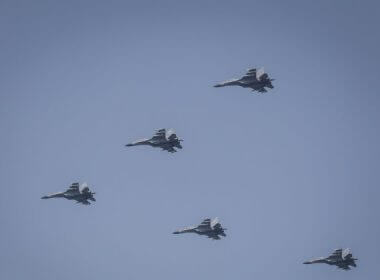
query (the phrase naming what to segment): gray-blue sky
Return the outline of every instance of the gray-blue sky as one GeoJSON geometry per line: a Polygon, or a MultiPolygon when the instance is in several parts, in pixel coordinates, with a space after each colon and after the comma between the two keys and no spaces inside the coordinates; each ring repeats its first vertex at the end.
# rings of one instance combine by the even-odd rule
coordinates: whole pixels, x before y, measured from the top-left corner
{"type": "Polygon", "coordinates": [[[378,275],[380,192],[378,186],[379,162],[378,88],[379,64],[379,4],[374,1],[11,1],[1,1],[0,6],[0,106],[0,186],[0,279],[195,279],[375,279],[378,275]],[[264,96],[239,88],[211,88],[214,83],[243,74],[246,68],[262,65],[275,78],[274,89],[264,96]],[[159,127],[173,127],[184,140],[184,149],[173,155],[146,147],[125,148],[123,144],[140,137],[148,136],[159,127]],[[179,227],[197,223],[205,216],[218,216],[228,229],[228,237],[218,243],[193,235],[174,236],[170,233],[179,227]],[[78,180],[87,182],[97,194],[97,202],[88,207],[61,200],[41,201],[40,195],[65,189],[70,183],[78,180]],[[359,260],[357,269],[346,272],[322,265],[306,266],[301,262],[311,257],[321,256],[340,246],[352,248],[359,260]]]}

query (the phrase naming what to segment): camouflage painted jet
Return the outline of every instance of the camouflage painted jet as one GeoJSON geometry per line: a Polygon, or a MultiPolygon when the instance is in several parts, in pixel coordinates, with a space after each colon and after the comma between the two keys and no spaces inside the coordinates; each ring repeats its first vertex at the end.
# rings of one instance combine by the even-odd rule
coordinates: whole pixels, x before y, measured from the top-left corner
{"type": "Polygon", "coordinates": [[[94,197],[92,196],[96,193],[90,191],[89,188],[86,183],[82,184],[80,189],[79,183],[75,182],[70,186],[68,190],[65,191],[41,197],[41,199],[60,198],[65,198],[69,200],[74,200],[78,203],[83,203],[81,204],[87,205],[92,204],[87,200],[96,201],[94,197]]]}
{"type": "Polygon", "coordinates": [[[355,267],[356,267],[356,263],[354,262],[358,259],[352,257],[352,254],[349,248],[345,249],[337,249],[330,255],[331,256],[318,258],[313,260],[304,262],[304,264],[307,264],[322,263],[330,265],[335,265],[339,268],[343,269],[344,270],[351,270],[350,266],[355,267]]]}
{"type": "Polygon", "coordinates": [[[254,91],[259,91],[257,92],[263,93],[267,92],[266,87],[272,89],[273,89],[272,81],[274,81],[274,79],[270,79],[267,73],[266,73],[261,69],[257,71],[258,70],[254,68],[252,69],[247,70],[247,72],[242,78],[229,80],[219,84],[218,84],[213,87],[235,86],[240,86],[246,88],[251,88],[253,92],[254,91]]]}
{"type": "Polygon", "coordinates": [[[178,138],[174,131],[170,129],[169,130],[163,129],[158,129],[153,137],[149,139],[143,139],[130,143],[126,145],[127,147],[141,145],[146,145],[154,147],[158,147],[171,153],[177,152],[178,151],[174,148],[182,149],[182,146],[180,142],[184,140],[178,138]]]}
{"type": "Polygon", "coordinates": [[[193,226],[189,227],[173,232],[173,234],[191,233],[195,233],[201,235],[205,235],[209,238],[211,238],[215,240],[219,240],[221,236],[225,237],[226,235],[224,231],[227,229],[223,228],[219,222],[218,218],[216,218],[212,220],[208,218],[207,218],[203,220],[201,224],[197,226],[193,226]]]}

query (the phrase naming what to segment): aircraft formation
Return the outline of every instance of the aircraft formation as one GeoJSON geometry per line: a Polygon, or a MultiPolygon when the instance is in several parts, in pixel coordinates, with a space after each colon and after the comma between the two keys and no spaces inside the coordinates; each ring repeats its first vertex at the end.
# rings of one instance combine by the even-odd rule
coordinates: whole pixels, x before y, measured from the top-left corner
{"type": "MultiPolygon", "coordinates": [[[[250,88],[253,92],[266,93],[270,89],[275,88],[272,84],[273,79],[262,69],[251,68],[247,70],[246,74],[240,78],[228,80],[218,84],[213,87],[238,86],[245,88],[250,88]]],[[[154,135],[150,138],[145,138],[126,144],[125,147],[142,146],[148,146],[161,149],[170,153],[174,153],[183,148],[181,142],[184,140],[179,138],[173,129],[162,128],[155,131],[154,135]]],[[[211,219],[206,217],[199,225],[186,227],[172,232],[175,234],[194,233],[198,235],[207,237],[213,240],[219,240],[223,237],[226,237],[225,228],[223,228],[218,218],[211,219]]],[[[64,198],[69,200],[73,200],[84,205],[90,205],[89,200],[95,202],[95,192],[91,192],[86,183],[81,185],[77,182],[73,182],[66,191],[55,193],[41,197],[41,199],[60,198],[64,198]]],[[[359,259],[353,258],[350,248],[341,249],[335,249],[333,253],[327,257],[323,257],[303,262],[303,264],[314,264],[319,263],[333,265],[343,270],[349,270],[356,265],[355,261],[359,259]]]]}

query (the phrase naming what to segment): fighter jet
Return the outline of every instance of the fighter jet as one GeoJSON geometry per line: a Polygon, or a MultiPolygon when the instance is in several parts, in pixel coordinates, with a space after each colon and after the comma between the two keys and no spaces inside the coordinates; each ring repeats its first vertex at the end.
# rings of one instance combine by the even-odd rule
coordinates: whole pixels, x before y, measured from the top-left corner
{"type": "Polygon", "coordinates": [[[218,220],[218,218],[216,218],[212,220],[208,218],[205,218],[200,225],[196,226],[189,227],[173,232],[173,234],[190,233],[196,233],[200,235],[205,235],[209,238],[211,238],[215,240],[217,240],[221,239],[220,236],[226,236],[225,232],[224,232],[226,229],[222,227],[218,220]]]}
{"type": "Polygon", "coordinates": [[[336,249],[331,255],[327,257],[323,257],[308,261],[304,262],[304,264],[324,263],[327,264],[331,265],[335,265],[339,268],[345,270],[351,270],[350,266],[355,267],[356,267],[356,263],[354,262],[358,259],[352,257],[352,255],[351,251],[348,247],[347,249],[336,249]]]}
{"type": "Polygon", "coordinates": [[[127,147],[141,145],[148,145],[154,147],[158,147],[171,153],[177,152],[178,151],[174,148],[182,149],[182,146],[180,142],[184,140],[180,139],[179,139],[172,129],[158,129],[152,138],[148,139],[143,139],[130,143],[126,145],[127,147]]]}
{"type": "Polygon", "coordinates": [[[74,200],[78,203],[83,203],[81,204],[87,205],[92,204],[87,200],[96,201],[94,197],[92,196],[96,193],[90,191],[89,188],[86,183],[82,184],[80,189],[79,183],[76,182],[71,184],[71,185],[66,191],[53,194],[41,197],[41,199],[58,198],[65,198],[69,200],[74,200]]]}
{"type": "Polygon", "coordinates": [[[267,92],[266,88],[274,89],[273,88],[272,81],[274,81],[274,79],[270,79],[267,73],[265,73],[263,69],[256,70],[258,69],[254,68],[251,68],[253,69],[248,69],[247,72],[242,78],[229,80],[219,84],[217,84],[213,87],[235,86],[240,86],[246,88],[251,88],[253,92],[254,91],[259,91],[257,92],[263,93],[267,92]]]}

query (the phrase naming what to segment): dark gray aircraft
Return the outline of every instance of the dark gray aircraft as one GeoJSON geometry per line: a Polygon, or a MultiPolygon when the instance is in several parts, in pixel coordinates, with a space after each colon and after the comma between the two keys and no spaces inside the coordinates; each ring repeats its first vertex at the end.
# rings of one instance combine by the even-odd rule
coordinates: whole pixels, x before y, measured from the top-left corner
{"type": "Polygon", "coordinates": [[[215,240],[219,240],[220,239],[219,235],[225,237],[226,235],[224,231],[227,229],[223,228],[216,217],[214,220],[207,218],[203,220],[203,221],[200,225],[196,226],[189,227],[173,232],[173,234],[190,233],[196,233],[200,235],[205,235],[209,238],[211,238],[215,240]]]}
{"type": "Polygon", "coordinates": [[[72,184],[69,188],[69,189],[63,192],[56,193],[49,195],[41,197],[41,199],[58,198],[65,198],[69,200],[74,200],[85,205],[87,205],[92,204],[87,200],[96,201],[94,197],[92,196],[96,193],[90,191],[89,188],[86,183],[82,184],[81,189],[80,188],[79,183],[72,183],[72,184]]]}
{"type": "Polygon", "coordinates": [[[182,149],[182,146],[180,142],[184,140],[178,138],[174,131],[170,129],[169,130],[163,129],[158,129],[153,137],[149,139],[143,139],[130,143],[126,145],[127,147],[131,146],[144,145],[148,145],[154,147],[158,147],[171,153],[177,152],[178,151],[174,148],[182,149]]]}
{"type": "Polygon", "coordinates": [[[331,256],[318,258],[313,260],[304,262],[304,264],[324,263],[325,264],[331,265],[335,265],[339,268],[340,268],[344,270],[351,270],[350,266],[355,267],[356,267],[356,263],[354,262],[358,259],[352,257],[352,254],[349,248],[343,250],[341,249],[337,249],[330,255],[331,256]]]}
{"type": "Polygon", "coordinates": [[[254,91],[259,91],[257,92],[263,93],[267,92],[266,88],[274,89],[273,88],[272,81],[274,81],[274,79],[270,79],[267,73],[265,73],[262,69],[257,71],[257,69],[253,68],[254,69],[249,69],[245,75],[242,78],[229,80],[219,84],[218,84],[213,87],[235,86],[240,86],[246,88],[251,88],[253,92],[254,91]]]}

